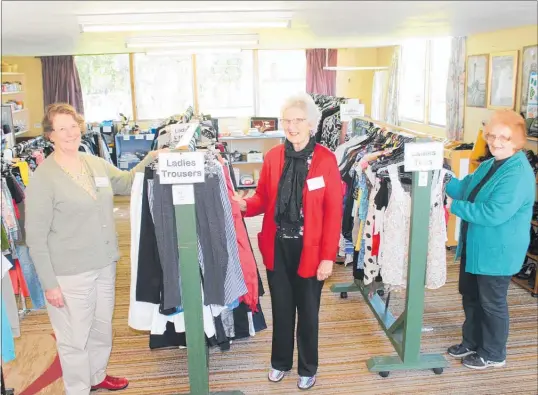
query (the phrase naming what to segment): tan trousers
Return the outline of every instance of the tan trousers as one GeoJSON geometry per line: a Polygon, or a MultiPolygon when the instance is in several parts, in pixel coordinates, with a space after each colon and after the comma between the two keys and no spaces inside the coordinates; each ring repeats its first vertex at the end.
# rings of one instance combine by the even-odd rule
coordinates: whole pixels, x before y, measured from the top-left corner
{"type": "Polygon", "coordinates": [[[112,319],[114,308],[115,294],[116,263],[104,268],[70,276],[56,276],[63,294],[65,305],[61,308],[57,308],[47,303],[48,314],[56,336],[57,346],[63,373],[63,379],[66,395],[88,395],[92,385],[97,385],[104,380],[112,346],[112,319]]]}

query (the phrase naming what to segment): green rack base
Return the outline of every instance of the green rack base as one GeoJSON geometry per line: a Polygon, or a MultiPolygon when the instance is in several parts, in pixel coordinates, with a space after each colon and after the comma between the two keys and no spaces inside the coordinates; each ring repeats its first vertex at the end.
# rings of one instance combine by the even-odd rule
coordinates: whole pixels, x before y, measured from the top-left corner
{"type": "Polygon", "coordinates": [[[430,203],[432,172],[431,171],[419,182],[419,172],[414,172],[412,176],[412,188],[411,195],[412,199],[409,247],[409,260],[407,278],[407,288],[405,308],[404,312],[396,319],[376,292],[370,293],[370,287],[365,287],[362,282],[357,280],[350,284],[336,284],[331,287],[332,292],[339,293],[344,299],[348,292],[360,292],[397,352],[399,356],[380,356],[374,357],[367,361],[369,371],[377,372],[383,377],[387,377],[390,371],[401,370],[422,370],[431,369],[437,374],[441,374],[444,368],[449,366],[447,360],[440,354],[420,354],[424,305],[424,292],[427,257],[428,249],[427,242],[429,235],[429,210],[424,210],[423,207],[430,207],[430,203]]]}
{"type": "Polygon", "coordinates": [[[203,322],[201,277],[198,259],[195,205],[190,203],[183,205],[175,205],[175,213],[181,275],[182,297],[185,320],[190,393],[184,395],[209,395],[213,394],[226,395],[241,395],[244,393],[237,391],[209,392],[209,383],[208,352],[203,322]]]}

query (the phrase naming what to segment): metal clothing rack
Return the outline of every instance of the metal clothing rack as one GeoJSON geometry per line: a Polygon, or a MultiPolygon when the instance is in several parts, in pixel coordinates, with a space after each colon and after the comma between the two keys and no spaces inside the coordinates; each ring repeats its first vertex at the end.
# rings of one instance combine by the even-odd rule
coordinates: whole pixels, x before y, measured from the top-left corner
{"type": "MultiPolygon", "coordinates": [[[[198,260],[198,251],[196,225],[195,203],[193,204],[178,204],[174,206],[176,223],[181,276],[182,301],[185,317],[185,323],[190,391],[190,395],[243,395],[241,391],[229,391],[214,393],[210,393],[209,388],[208,346],[206,342],[203,321],[202,298],[201,284],[202,282],[198,260]]],[[[194,151],[200,132],[200,125],[194,124],[184,134],[179,144],[175,147],[174,152],[194,151]]]]}
{"type": "MultiPolygon", "coordinates": [[[[403,313],[396,319],[388,308],[388,304],[383,301],[377,292],[370,294],[369,290],[360,279],[350,284],[336,284],[331,287],[331,292],[340,293],[342,298],[346,298],[347,292],[360,292],[397,352],[398,356],[375,356],[367,361],[367,366],[370,371],[379,373],[380,377],[388,377],[391,371],[402,370],[417,370],[432,369],[435,374],[442,374],[444,368],[449,366],[444,356],[439,354],[424,354],[420,352],[424,309],[424,295],[427,259],[428,250],[429,218],[429,210],[424,210],[424,207],[430,207],[432,176],[432,171],[428,171],[426,186],[421,176],[422,186],[419,182],[420,172],[412,172],[411,209],[406,301],[403,313]]],[[[401,128],[391,126],[391,130],[394,132],[401,128]]],[[[424,139],[417,139],[417,142],[424,142],[424,139]]]]}

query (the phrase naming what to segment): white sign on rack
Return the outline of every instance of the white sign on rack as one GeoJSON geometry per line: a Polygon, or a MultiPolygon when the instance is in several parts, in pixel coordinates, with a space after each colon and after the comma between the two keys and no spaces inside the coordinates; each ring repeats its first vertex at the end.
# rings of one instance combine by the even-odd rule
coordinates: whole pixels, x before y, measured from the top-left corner
{"type": "Polygon", "coordinates": [[[404,169],[406,172],[425,171],[437,170],[442,169],[444,158],[443,153],[444,145],[440,142],[418,142],[414,143],[406,143],[404,147],[404,169]]]}
{"type": "Polygon", "coordinates": [[[163,153],[159,154],[158,163],[158,170],[161,184],[184,184],[203,183],[205,180],[204,153],[202,152],[186,152],[184,153],[163,153]]]}
{"type": "Polygon", "coordinates": [[[361,116],[363,117],[365,114],[365,105],[360,103],[358,99],[348,99],[346,103],[340,105],[340,114],[342,122],[350,122],[354,117],[361,116]]]}
{"type": "Polygon", "coordinates": [[[195,203],[194,189],[192,184],[182,185],[173,185],[172,187],[173,205],[186,205],[195,203]]]}

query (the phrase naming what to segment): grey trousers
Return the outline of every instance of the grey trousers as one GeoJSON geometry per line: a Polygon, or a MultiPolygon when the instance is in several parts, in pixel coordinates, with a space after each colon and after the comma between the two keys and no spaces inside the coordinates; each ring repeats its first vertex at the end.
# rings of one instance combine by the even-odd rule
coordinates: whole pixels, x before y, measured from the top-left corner
{"type": "Polygon", "coordinates": [[[163,309],[170,309],[181,306],[182,301],[181,296],[180,281],[179,252],[178,248],[177,233],[172,193],[172,185],[168,185],[160,184],[159,175],[155,173],[153,187],[153,214],[156,238],[160,261],[163,273],[163,309]]]}
{"type": "Polygon", "coordinates": [[[63,373],[63,380],[66,395],[88,395],[92,385],[100,384],[106,376],[106,370],[111,352],[113,335],[112,326],[112,321],[115,299],[116,262],[103,268],[75,275],[57,277],[64,299],[65,307],[57,308],[47,303],[47,308],[50,320],[56,336],[57,346],[63,373]]]}
{"type": "Polygon", "coordinates": [[[226,237],[225,228],[224,210],[222,205],[220,191],[219,179],[216,177],[206,177],[205,183],[194,184],[196,220],[197,226],[197,234],[204,236],[199,238],[200,245],[202,249],[204,262],[204,302],[206,306],[212,304],[225,306],[225,282],[228,263],[227,241],[226,237]]]}

